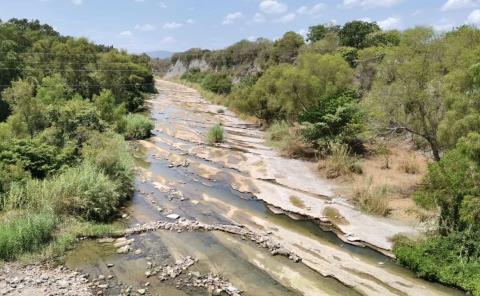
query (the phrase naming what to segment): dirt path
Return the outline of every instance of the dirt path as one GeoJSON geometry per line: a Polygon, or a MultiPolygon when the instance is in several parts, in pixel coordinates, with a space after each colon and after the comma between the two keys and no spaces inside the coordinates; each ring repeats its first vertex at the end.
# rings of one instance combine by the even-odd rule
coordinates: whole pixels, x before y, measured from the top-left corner
{"type": "Polygon", "coordinates": [[[458,291],[418,279],[410,272],[396,265],[394,261],[374,249],[389,254],[391,243],[389,238],[398,233],[416,233],[412,226],[395,224],[388,220],[363,215],[334,194],[335,189],[317,176],[311,164],[282,158],[265,145],[262,132],[254,125],[240,120],[223,107],[209,104],[196,91],[171,82],[157,81],[159,95],[151,101],[152,116],[156,122],[154,137],[150,140],[137,142],[137,191],[130,206],[125,209],[125,224],[132,229],[121,240],[87,241],[67,258],[67,266],[87,272],[93,277],[111,277],[113,282],[103,291],[109,295],[117,295],[129,287],[134,291],[140,290],[147,295],[203,295],[216,294],[229,295],[238,289],[245,295],[459,295],[458,291]],[[216,122],[222,123],[227,133],[227,142],[217,147],[205,145],[205,136],[209,127],[216,122]],[[194,258],[184,269],[177,264],[186,258],[194,258]],[[325,208],[337,213],[334,218],[325,214],[325,208]],[[172,279],[164,276],[172,272],[176,274],[172,279]]]}

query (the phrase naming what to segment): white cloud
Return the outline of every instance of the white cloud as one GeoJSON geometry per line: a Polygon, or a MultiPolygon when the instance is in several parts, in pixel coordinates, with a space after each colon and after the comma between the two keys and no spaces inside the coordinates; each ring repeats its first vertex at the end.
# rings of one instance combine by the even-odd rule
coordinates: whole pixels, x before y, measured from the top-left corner
{"type": "Polygon", "coordinates": [[[72,3],[75,5],[79,5],[83,4],[83,0],[72,0],[72,3]]]}
{"type": "Polygon", "coordinates": [[[128,30],[124,31],[122,31],[119,35],[122,37],[132,37],[133,35],[132,31],[128,30]]]}
{"type": "Polygon", "coordinates": [[[317,4],[311,7],[305,6],[301,6],[301,7],[297,9],[297,13],[300,14],[317,15],[324,10],[327,6],[326,4],[322,3],[317,3],[317,4]]]}
{"type": "Polygon", "coordinates": [[[176,29],[182,27],[183,25],[182,23],[174,22],[169,22],[165,23],[162,27],[165,29],[176,29]]]}
{"type": "Polygon", "coordinates": [[[286,23],[294,21],[296,17],[296,14],[294,13],[289,13],[276,20],[279,22],[286,23]]]}
{"type": "Polygon", "coordinates": [[[194,24],[195,22],[195,20],[190,18],[188,19],[187,19],[186,23],[189,24],[194,24]]]}
{"type": "Polygon", "coordinates": [[[478,1],[474,0],[447,0],[442,7],[442,11],[447,11],[461,9],[469,7],[471,7],[478,4],[478,1]]]}
{"type": "Polygon", "coordinates": [[[233,12],[235,13],[230,13],[227,15],[225,17],[222,23],[225,25],[232,24],[236,22],[238,20],[243,17],[243,14],[240,12],[233,12]]]}
{"type": "Polygon", "coordinates": [[[401,20],[399,18],[395,17],[390,17],[378,22],[378,24],[383,30],[388,30],[397,29],[399,28],[401,24],[401,20]]]}
{"type": "Polygon", "coordinates": [[[404,0],[343,0],[343,5],[347,7],[361,7],[365,8],[384,7],[390,7],[395,5],[399,3],[404,0]]]}
{"type": "Polygon", "coordinates": [[[156,27],[150,24],[142,24],[144,25],[137,24],[135,27],[135,29],[146,32],[153,31],[157,28],[156,27]]]}
{"type": "Polygon", "coordinates": [[[267,14],[278,14],[285,13],[288,9],[287,5],[276,0],[264,0],[260,2],[259,7],[260,11],[267,14]]]}
{"type": "Polygon", "coordinates": [[[165,2],[161,1],[158,3],[159,6],[164,9],[167,8],[167,4],[166,6],[165,2]]]}
{"type": "Polygon", "coordinates": [[[247,39],[247,40],[252,42],[257,40],[257,37],[253,36],[249,36],[247,39]]]}
{"type": "Polygon", "coordinates": [[[254,15],[253,22],[258,23],[262,23],[266,21],[266,19],[264,15],[260,13],[257,13],[254,15]]]}
{"type": "Polygon", "coordinates": [[[480,24],[480,9],[476,9],[472,11],[467,18],[467,23],[473,25],[479,26],[480,24]]]}

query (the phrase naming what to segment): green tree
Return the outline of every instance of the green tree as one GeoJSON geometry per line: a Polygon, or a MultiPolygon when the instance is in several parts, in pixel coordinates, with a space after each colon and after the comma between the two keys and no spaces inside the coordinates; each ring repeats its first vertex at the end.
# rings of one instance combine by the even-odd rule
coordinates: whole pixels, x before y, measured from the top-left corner
{"type": "Polygon", "coordinates": [[[275,63],[293,63],[299,52],[300,47],[305,44],[304,38],[300,34],[293,32],[288,32],[283,35],[283,37],[276,41],[273,46],[273,55],[275,63]]]}
{"type": "Polygon", "coordinates": [[[367,46],[366,40],[368,35],[376,31],[380,31],[380,27],[374,22],[370,22],[362,21],[355,20],[347,23],[339,30],[338,34],[342,45],[359,49],[363,48],[367,46]]]}
{"type": "Polygon", "coordinates": [[[37,90],[36,98],[44,104],[49,105],[57,105],[61,104],[71,96],[71,90],[68,86],[66,82],[58,73],[54,75],[43,78],[41,83],[37,90]]]}
{"type": "Polygon", "coordinates": [[[309,27],[309,29],[307,35],[307,41],[312,42],[316,42],[322,40],[329,33],[336,33],[340,30],[340,26],[331,24],[322,24],[318,25],[309,27]]]}
{"type": "Polygon", "coordinates": [[[2,96],[9,104],[12,108],[14,114],[16,114],[22,118],[26,124],[30,137],[33,138],[35,134],[45,126],[44,106],[40,103],[38,99],[33,96],[33,87],[28,81],[20,80],[13,83],[11,87],[3,91],[2,96]]]}
{"type": "Polygon", "coordinates": [[[442,146],[439,140],[439,126],[445,115],[445,100],[449,94],[444,81],[444,69],[441,64],[445,53],[442,41],[435,38],[433,31],[427,28],[416,28],[405,32],[399,46],[387,49],[382,64],[379,68],[376,80],[372,90],[366,100],[367,105],[382,127],[397,131],[405,131],[425,140],[428,144],[435,160],[439,161],[442,146]]]}

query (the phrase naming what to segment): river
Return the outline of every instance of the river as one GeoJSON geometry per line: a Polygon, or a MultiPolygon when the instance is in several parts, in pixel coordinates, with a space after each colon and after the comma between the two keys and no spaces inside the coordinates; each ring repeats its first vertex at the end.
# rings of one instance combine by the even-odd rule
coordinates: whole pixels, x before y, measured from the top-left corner
{"type": "Polygon", "coordinates": [[[129,217],[124,219],[125,227],[156,221],[173,221],[165,216],[174,213],[183,218],[213,225],[241,225],[256,233],[266,234],[303,259],[297,263],[283,256],[272,256],[270,251],[243,237],[223,232],[207,231],[178,232],[166,230],[159,230],[131,236],[134,240],[132,248],[140,251],[117,255],[117,249],[110,242],[85,241],[66,257],[66,266],[88,273],[91,277],[110,276],[108,295],[117,295],[129,285],[134,291],[145,289],[146,295],[208,295],[208,290],[188,284],[192,274],[216,273],[247,295],[461,295],[460,291],[419,279],[411,272],[397,265],[391,257],[390,236],[395,233],[415,231],[409,226],[396,224],[360,213],[340,198],[334,196],[334,188],[317,177],[309,163],[281,158],[264,143],[263,135],[258,126],[241,120],[224,108],[205,101],[195,90],[168,81],[157,81],[158,95],[150,101],[151,115],[156,125],[151,140],[134,142],[136,165],[136,193],[123,211],[129,217]],[[147,266],[152,263],[159,266],[171,264],[189,255],[199,261],[185,271],[186,277],[163,281],[155,276],[146,277],[147,266]],[[222,123],[226,131],[226,142],[218,147],[210,147],[205,144],[205,135],[209,127],[216,122],[222,123]],[[324,217],[325,206],[340,214],[336,217],[324,217]]]}

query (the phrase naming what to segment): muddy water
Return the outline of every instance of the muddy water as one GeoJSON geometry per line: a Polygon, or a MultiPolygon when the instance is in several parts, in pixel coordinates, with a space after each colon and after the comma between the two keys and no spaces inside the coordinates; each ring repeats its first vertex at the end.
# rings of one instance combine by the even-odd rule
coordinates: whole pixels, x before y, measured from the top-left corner
{"type": "MultiPolygon", "coordinates": [[[[83,243],[67,257],[66,266],[88,272],[93,278],[99,275],[114,276],[109,282],[108,295],[117,295],[120,291],[119,283],[132,286],[134,290],[141,288],[148,282],[148,292],[152,295],[207,295],[207,291],[186,286],[174,280],[162,282],[154,277],[146,278],[144,274],[148,261],[161,265],[171,264],[181,257],[191,256],[199,260],[189,271],[203,273],[213,272],[223,276],[247,295],[416,295],[399,289],[395,284],[376,277],[375,271],[384,273],[404,285],[417,285],[429,293],[424,295],[449,295],[462,295],[459,291],[417,279],[412,273],[398,266],[389,258],[373,250],[344,243],[332,232],[324,231],[313,221],[293,219],[289,216],[276,214],[251,194],[240,193],[232,189],[228,173],[233,170],[191,155],[189,161],[213,166],[225,172],[212,179],[201,178],[194,165],[173,167],[169,158],[159,156],[158,150],[149,145],[138,144],[135,152],[137,172],[136,193],[125,211],[130,217],[124,222],[128,225],[166,219],[166,213],[174,213],[186,218],[200,221],[204,223],[241,224],[257,232],[268,232],[287,243],[293,241],[292,247],[310,257],[302,263],[296,263],[284,257],[271,256],[269,252],[240,237],[218,232],[195,232],[181,233],[160,231],[134,236],[133,248],[141,250],[141,254],[118,255],[112,244],[90,241],[83,243]],[[181,192],[186,199],[170,198],[167,191],[159,189],[158,183],[181,192]],[[350,277],[359,277],[361,284],[357,286],[348,285],[336,280],[350,277]],[[346,275],[328,274],[328,270],[338,271],[346,275]],[[370,268],[374,271],[363,270],[362,266],[370,268]],[[115,264],[109,269],[106,264],[115,264]]],[[[189,114],[178,105],[170,105],[160,111],[153,109],[152,117],[157,121],[157,127],[169,128],[169,133],[159,130],[155,131],[155,137],[148,142],[172,155],[186,155],[185,151],[202,145],[194,141],[188,141],[172,136],[170,132],[180,130],[177,120],[189,114]]],[[[196,131],[201,135],[206,130],[201,127],[215,121],[207,117],[196,131]]],[[[159,99],[169,95],[167,91],[159,99]]]]}

